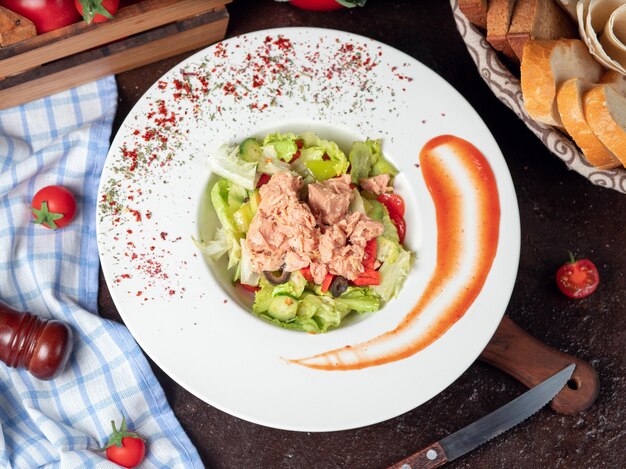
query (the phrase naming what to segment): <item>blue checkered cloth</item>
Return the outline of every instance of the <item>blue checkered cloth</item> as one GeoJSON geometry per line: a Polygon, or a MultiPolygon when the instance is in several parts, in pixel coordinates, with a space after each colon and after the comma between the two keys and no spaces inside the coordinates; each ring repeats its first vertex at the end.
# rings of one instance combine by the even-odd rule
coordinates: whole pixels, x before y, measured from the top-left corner
{"type": "Polygon", "coordinates": [[[0,363],[0,468],[118,468],[96,450],[103,447],[111,431],[111,419],[119,425],[124,414],[129,427],[146,437],[147,453],[141,468],[203,468],[196,451],[173,414],[161,388],[136,342],[124,326],[100,318],[97,314],[98,273],[99,267],[96,239],[97,187],[108,147],[117,100],[117,91],[114,76],[92,83],[11,109],[0,111],[0,299],[15,308],[47,318],[58,318],[68,322],[75,332],[74,352],[63,374],[50,381],[39,381],[26,371],[11,369],[0,363]],[[41,187],[54,184],[66,185],[75,195],[79,204],[76,218],[68,227],[55,231],[31,223],[30,200],[41,187]]]}

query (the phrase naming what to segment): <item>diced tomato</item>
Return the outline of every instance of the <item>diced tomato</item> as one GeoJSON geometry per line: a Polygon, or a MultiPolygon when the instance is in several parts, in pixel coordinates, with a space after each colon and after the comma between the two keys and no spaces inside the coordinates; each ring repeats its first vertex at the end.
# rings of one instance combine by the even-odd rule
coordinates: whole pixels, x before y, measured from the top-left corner
{"type": "Polygon", "coordinates": [[[375,265],[377,249],[377,245],[376,238],[372,238],[365,246],[365,252],[363,260],[363,266],[367,269],[374,269],[375,265]]]}
{"type": "Polygon", "coordinates": [[[384,205],[387,209],[390,215],[395,214],[401,217],[404,217],[405,211],[405,204],[401,196],[397,194],[393,193],[386,193],[378,196],[377,200],[384,205]]]}
{"type": "Polygon", "coordinates": [[[261,175],[257,183],[256,188],[258,188],[262,186],[267,183],[270,179],[271,178],[270,175],[266,174],[261,174],[261,175]]]}
{"type": "Polygon", "coordinates": [[[249,292],[256,292],[260,290],[260,287],[256,286],[249,285],[238,282],[239,285],[245,290],[249,292]]]}
{"type": "Polygon", "coordinates": [[[311,274],[310,267],[307,266],[307,267],[301,269],[301,272],[304,277],[307,281],[308,282],[314,282],[313,275],[311,274]]]}
{"type": "Polygon", "coordinates": [[[326,161],[330,160],[330,156],[326,153],[324,153],[322,157],[322,160],[326,161]]]}
{"type": "Polygon", "coordinates": [[[304,141],[301,139],[297,139],[295,142],[298,149],[301,149],[303,146],[304,145],[304,141]]]}
{"type": "Polygon", "coordinates": [[[334,275],[329,273],[327,273],[321,286],[321,291],[326,293],[329,289],[331,284],[334,277],[334,275]]]}
{"type": "Polygon", "coordinates": [[[380,285],[380,272],[373,269],[366,268],[364,272],[360,274],[357,278],[352,281],[353,284],[357,286],[361,286],[380,285]]]}
{"type": "Polygon", "coordinates": [[[406,223],[404,217],[400,216],[395,213],[390,213],[390,217],[395,226],[398,233],[399,239],[400,244],[403,244],[405,238],[406,232],[406,223]]]}
{"type": "Polygon", "coordinates": [[[301,155],[301,153],[299,149],[293,156],[289,162],[292,163],[298,159],[301,155]]]}

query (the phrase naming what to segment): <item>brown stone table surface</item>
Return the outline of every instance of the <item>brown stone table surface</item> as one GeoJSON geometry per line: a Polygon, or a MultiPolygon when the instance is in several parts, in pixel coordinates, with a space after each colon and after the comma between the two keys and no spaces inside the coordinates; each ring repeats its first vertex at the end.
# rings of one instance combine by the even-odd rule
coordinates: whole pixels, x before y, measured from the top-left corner
{"type": "MultiPolygon", "coordinates": [[[[620,468],[626,465],[626,280],[623,273],[626,269],[626,195],[594,185],[570,170],[539,141],[514,114],[493,96],[479,75],[457,31],[448,0],[370,0],[364,8],[322,13],[305,12],[288,4],[265,0],[237,0],[228,7],[231,16],[227,37],[261,29],[285,26],[314,26],[343,30],[368,36],[403,51],[437,72],[464,96],[484,120],[502,149],[514,181],[520,210],[522,239],[520,265],[514,290],[507,312],[520,326],[549,345],[589,361],[599,373],[601,388],[596,404],[579,415],[564,416],[547,407],[518,426],[449,465],[458,468],[620,468]],[[601,283],[594,295],[582,300],[569,300],[558,291],[553,277],[559,265],[567,259],[569,251],[594,260],[600,272],[601,283]]],[[[508,376],[484,363],[476,362],[461,377],[433,399],[404,415],[364,428],[330,433],[301,433],[273,429],[246,422],[214,408],[189,393],[151,362],[172,408],[208,468],[382,468],[460,428],[513,399],[526,388],[508,376]]],[[[118,75],[120,98],[114,132],[146,89],[189,53],[118,75]]],[[[108,292],[104,278],[100,280],[99,309],[103,317],[122,322],[108,292]]],[[[402,386],[400,381],[389,386],[402,386]]]]}

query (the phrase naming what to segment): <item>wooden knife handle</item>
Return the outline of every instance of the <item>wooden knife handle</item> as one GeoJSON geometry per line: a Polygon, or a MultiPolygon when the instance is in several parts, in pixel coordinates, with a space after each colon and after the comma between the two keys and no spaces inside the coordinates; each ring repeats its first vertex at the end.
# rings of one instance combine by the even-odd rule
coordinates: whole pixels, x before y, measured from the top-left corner
{"type": "Polygon", "coordinates": [[[442,466],[448,462],[447,457],[443,449],[437,441],[429,446],[389,467],[388,469],[431,469],[442,466]]]}
{"type": "Polygon", "coordinates": [[[568,383],[556,396],[550,404],[555,411],[565,414],[573,414],[588,409],[595,401],[599,392],[599,382],[597,374],[591,365],[585,361],[554,349],[543,343],[520,328],[506,314],[491,340],[479,357],[483,361],[496,367],[510,375],[529,387],[533,387],[570,364],[575,363],[576,367],[571,378],[568,383]]]}

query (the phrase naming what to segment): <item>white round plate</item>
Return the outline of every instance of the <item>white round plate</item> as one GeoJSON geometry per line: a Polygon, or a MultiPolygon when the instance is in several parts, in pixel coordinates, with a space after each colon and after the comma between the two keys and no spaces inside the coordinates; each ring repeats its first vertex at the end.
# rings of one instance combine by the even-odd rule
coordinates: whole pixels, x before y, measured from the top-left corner
{"type": "Polygon", "coordinates": [[[115,303],[126,325],[146,353],[179,384],[214,407],[249,421],[276,428],[303,431],[330,431],[354,428],[383,421],[415,408],[446,388],[469,367],[490,340],[508,304],[516,276],[520,246],[519,217],[513,185],[502,154],[484,123],[463,97],[434,72],[407,55],[373,40],[343,32],[309,28],[285,28],[255,32],[223,41],[188,58],[156,82],[130,113],[114,140],[106,162],[99,193],[98,242],[103,271],[115,303]],[[212,179],[206,167],[206,155],[225,142],[238,142],[251,135],[262,137],[271,131],[313,131],[348,150],[353,139],[381,138],[383,152],[400,170],[394,189],[406,199],[407,245],[417,257],[399,296],[381,310],[325,334],[314,335],[285,330],[262,321],[249,312],[250,296],[230,284],[223,262],[213,265],[199,253],[191,238],[212,234],[215,218],[207,211],[206,189],[212,179]],[[434,206],[417,164],[420,150],[429,139],[442,134],[452,134],[470,141],[485,155],[495,174],[501,205],[500,236],[496,257],[482,290],[465,315],[434,343],[411,357],[384,365],[351,371],[319,371],[291,363],[284,358],[300,358],[369,339],[394,328],[416,303],[435,266],[437,233],[434,206]]]}

